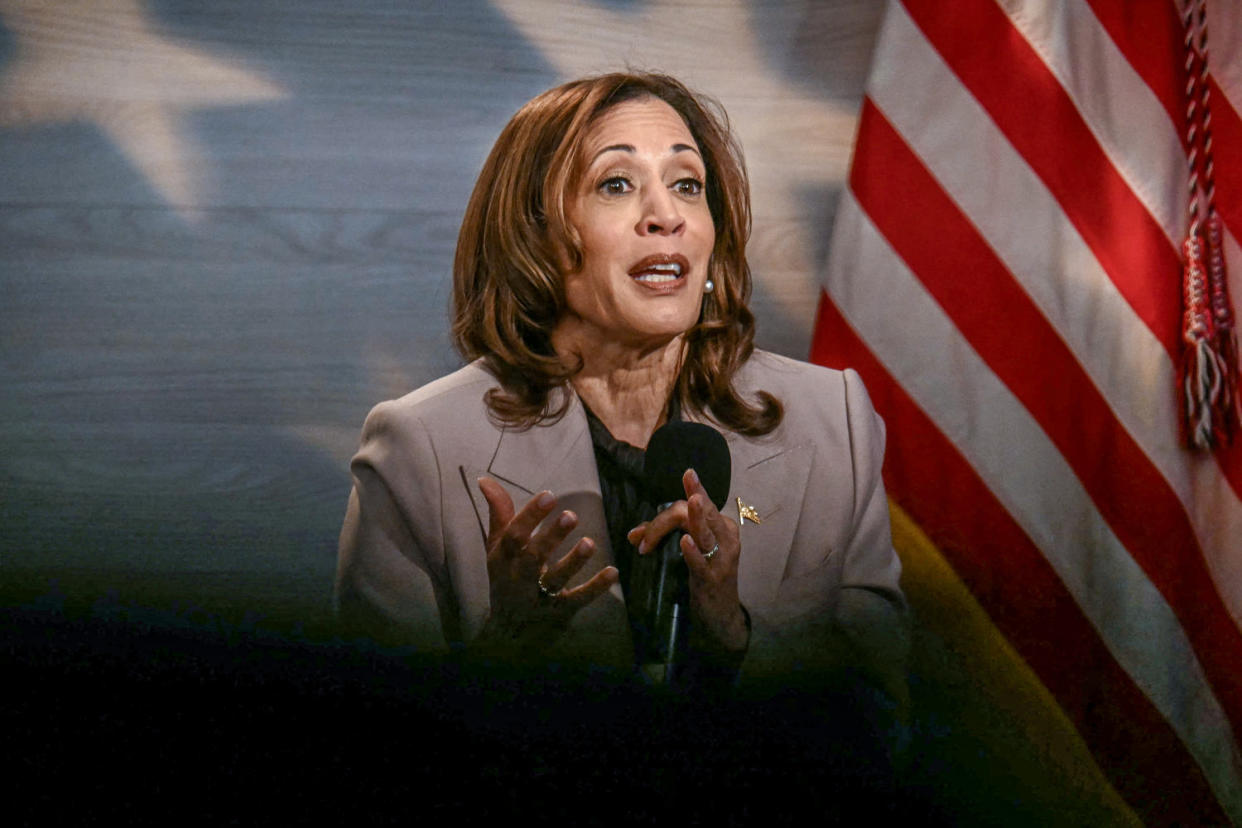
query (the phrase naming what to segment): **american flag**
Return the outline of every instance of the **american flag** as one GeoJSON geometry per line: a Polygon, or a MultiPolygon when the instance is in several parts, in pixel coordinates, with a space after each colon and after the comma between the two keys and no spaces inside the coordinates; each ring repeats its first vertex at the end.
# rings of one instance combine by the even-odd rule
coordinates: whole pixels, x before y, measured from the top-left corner
{"type": "MultiPolygon", "coordinates": [[[[1189,227],[1187,81],[1203,60],[1194,53],[1189,74],[1182,0],[893,0],[886,11],[864,100],[849,185],[838,211],[812,352],[814,362],[858,368],[888,426],[886,477],[910,600],[925,623],[953,625],[977,616],[972,634],[995,645],[969,681],[984,682],[988,671],[1021,673],[1033,684],[1032,728],[1061,726],[1089,759],[1087,771],[1133,820],[1149,825],[1242,823],[1242,434],[1210,451],[1188,449],[1179,435],[1179,366],[1182,360],[1183,242],[1189,227]]],[[[1242,0],[1208,0],[1202,21],[1192,1],[1193,50],[1207,31],[1210,125],[1214,161],[1215,203],[1224,227],[1224,252],[1235,308],[1242,286],[1242,0]]]]}

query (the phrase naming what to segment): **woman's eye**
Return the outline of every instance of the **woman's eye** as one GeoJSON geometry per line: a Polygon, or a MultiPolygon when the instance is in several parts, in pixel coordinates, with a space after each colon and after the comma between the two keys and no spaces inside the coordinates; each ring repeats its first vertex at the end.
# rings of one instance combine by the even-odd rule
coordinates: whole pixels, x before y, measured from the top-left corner
{"type": "Polygon", "coordinates": [[[677,181],[674,185],[674,188],[679,194],[689,196],[696,196],[702,193],[703,184],[700,180],[693,178],[685,178],[677,181]]]}
{"type": "Polygon", "coordinates": [[[613,195],[617,195],[629,192],[632,188],[630,181],[620,176],[613,176],[602,181],[599,186],[599,190],[606,194],[613,195]]]}

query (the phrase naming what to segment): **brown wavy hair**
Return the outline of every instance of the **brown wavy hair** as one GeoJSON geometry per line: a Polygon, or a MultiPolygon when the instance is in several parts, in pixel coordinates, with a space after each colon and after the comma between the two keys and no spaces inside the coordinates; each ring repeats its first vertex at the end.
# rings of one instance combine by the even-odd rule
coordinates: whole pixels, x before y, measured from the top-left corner
{"type": "Polygon", "coordinates": [[[548,90],[524,105],[506,125],[485,162],[465,212],[455,254],[452,334],[455,346],[468,359],[482,358],[501,385],[486,396],[491,415],[503,424],[523,428],[563,416],[570,400],[569,394],[553,395],[554,390],[565,386],[582,365],[568,365],[554,352],[550,333],[567,308],[563,275],[583,266],[580,237],[566,217],[566,198],[582,176],[584,136],[600,114],[621,103],[652,97],[664,101],[681,115],[697,144],[706,167],[706,195],[716,234],[708,271],[716,290],[705,295],[698,321],[684,336],[685,352],[676,392],[684,410],[698,411],[723,426],[749,436],[771,432],[784,417],[781,402],[764,390],[754,402],[743,398],[732,385],[735,373],[753,352],[754,318],[747,305],[753,284],[744,251],[751,229],[749,186],[741,148],[730,131],[727,115],[716,101],[694,93],[667,74],[626,72],[579,79],[548,90]]]}

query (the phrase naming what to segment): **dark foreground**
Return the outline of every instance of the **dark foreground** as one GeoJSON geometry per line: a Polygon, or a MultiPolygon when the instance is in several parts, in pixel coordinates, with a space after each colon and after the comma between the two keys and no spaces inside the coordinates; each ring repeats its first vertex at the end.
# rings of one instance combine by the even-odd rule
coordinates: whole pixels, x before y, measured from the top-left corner
{"type": "Polygon", "coordinates": [[[938,823],[921,798],[899,785],[870,718],[846,693],[826,701],[779,690],[748,700],[670,696],[599,674],[566,671],[534,677],[411,656],[358,642],[275,634],[255,628],[89,615],[28,606],[0,611],[5,695],[4,726],[14,824],[33,824],[188,820],[223,824],[317,822],[347,818],[370,824],[432,820],[431,825],[571,818],[580,824],[804,824],[809,813],[821,825],[903,816],[923,825],[938,823]]]}

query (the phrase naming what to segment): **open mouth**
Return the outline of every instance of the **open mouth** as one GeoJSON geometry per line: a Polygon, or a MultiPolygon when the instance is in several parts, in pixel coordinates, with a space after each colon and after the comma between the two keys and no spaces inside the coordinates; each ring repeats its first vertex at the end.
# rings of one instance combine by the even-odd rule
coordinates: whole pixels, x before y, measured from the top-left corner
{"type": "Polygon", "coordinates": [[[673,285],[683,279],[690,271],[689,262],[685,257],[679,254],[659,254],[646,257],[640,261],[629,270],[629,275],[638,282],[656,287],[673,285]]]}

